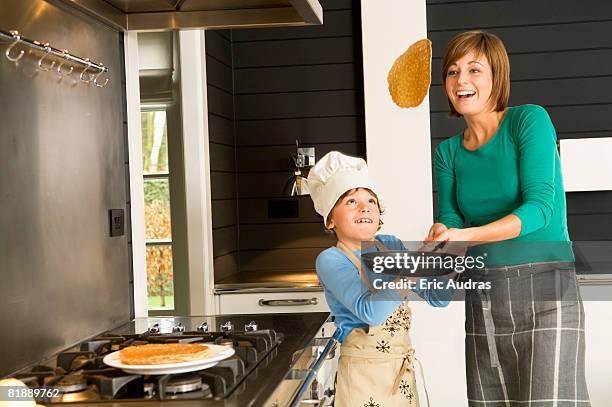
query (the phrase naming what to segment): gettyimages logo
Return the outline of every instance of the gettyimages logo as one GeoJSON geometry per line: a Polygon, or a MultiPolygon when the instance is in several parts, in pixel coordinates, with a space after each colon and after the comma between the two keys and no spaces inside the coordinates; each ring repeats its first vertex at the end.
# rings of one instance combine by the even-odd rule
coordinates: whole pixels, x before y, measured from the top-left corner
{"type": "Polygon", "coordinates": [[[462,256],[452,255],[443,253],[435,254],[423,252],[412,253],[408,252],[396,252],[388,254],[382,253],[372,256],[372,265],[371,270],[375,273],[381,273],[392,270],[404,270],[408,273],[413,274],[420,270],[424,271],[429,270],[446,270],[450,273],[451,272],[463,273],[466,269],[483,269],[485,265],[486,254],[475,256],[466,255],[462,256]]]}
{"type": "Polygon", "coordinates": [[[468,270],[480,270],[486,267],[487,252],[468,253],[469,246],[467,242],[436,242],[425,244],[421,242],[402,242],[402,249],[393,250],[376,242],[362,242],[362,260],[369,271],[378,274],[400,275],[407,276],[433,276],[454,273],[462,273],[468,270]]]}
{"type": "Polygon", "coordinates": [[[424,245],[420,242],[401,242],[408,249],[390,250],[386,247],[382,247],[374,242],[376,248],[372,248],[371,242],[363,242],[362,247],[362,260],[365,266],[372,274],[367,282],[374,290],[438,290],[445,291],[439,297],[446,297],[453,294],[454,290],[465,289],[475,289],[488,290],[492,287],[490,282],[455,278],[460,274],[470,270],[484,270],[486,263],[487,253],[471,254],[466,253],[469,245],[464,242],[434,243],[424,245]]]}
{"type": "Polygon", "coordinates": [[[512,241],[490,242],[449,242],[445,244],[434,243],[424,246],[422,242],[401,242],[395,240],[382,245],[378,242],[362,242],[361,260],[363,271],[362,279],[369,290],[381,292],[374,298],[384,300],[393,300],[397,296],[391,291],[404,290],[415,291],[414,299],[418,301],[424,290],[434,290],[437,297],[448,298],[452,293],[452,300],[462,300],[468,295],[484,295],[482,291],[490,291],[491,295],[503,295],[513,301],[576,301],[580,296],[584,300],[609,300],[609,291],[589,289],[598,282],[612,280],[612,241],[512,241]],[[589,281],[587,290],[580,281],[589,281]]]}

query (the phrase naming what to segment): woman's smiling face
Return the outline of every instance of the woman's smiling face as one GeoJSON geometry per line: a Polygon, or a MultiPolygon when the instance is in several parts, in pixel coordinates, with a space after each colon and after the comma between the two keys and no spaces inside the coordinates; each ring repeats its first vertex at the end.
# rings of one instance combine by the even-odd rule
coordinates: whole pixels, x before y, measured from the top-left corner
{"type": "Polygon", "coordinates": [[[493,82],[491,67],[486,57],[483,55],[477,57],[473,52],[470,52],[450,65],[446,73],[445,86],[447,96],[457,112],[464,116],[474,116],[481,113],[491,111],[493,107],[490,100],[493,82]]]}
{"type": "Polygon", "coordinates": [[[331,218],[328,224],[328,228],[333,228],[339,240],[358,244],[362,241],[368,241],[372,239],[379,227],[380,219],[380,213],[378,199],[368,189],[358,188],[345,196],[337,202],[332,211],[331,218]]]}

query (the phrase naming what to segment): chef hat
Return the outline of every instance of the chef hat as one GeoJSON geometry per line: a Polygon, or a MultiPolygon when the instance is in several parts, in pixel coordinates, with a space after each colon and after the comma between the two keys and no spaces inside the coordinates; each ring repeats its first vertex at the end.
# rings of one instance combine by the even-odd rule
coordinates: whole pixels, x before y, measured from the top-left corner
{"type": "Polygon", "coordinates": [[[332,151],[322,157],[310,171],[307,180],[309,191],[314,204],[315,209],[324,219],[324,224],[327,225],[328,216],[339,198],[346,192],[355,188],[367,188],[375,193],[375,186],[369,175],[366,162],[361,158],[348,156],[336,151],[332,151]]]}

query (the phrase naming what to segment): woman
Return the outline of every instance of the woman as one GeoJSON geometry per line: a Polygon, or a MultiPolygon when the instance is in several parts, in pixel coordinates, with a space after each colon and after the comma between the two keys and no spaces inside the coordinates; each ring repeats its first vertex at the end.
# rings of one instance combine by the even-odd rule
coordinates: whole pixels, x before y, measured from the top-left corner
{"type": "Polygon", "coordinates": [[[472,241],[471,254],[486,254],[487,268],[463,276],[492,282],[490,290],[473,290],[466,293],[466,362],[469,406],[590,406],[584,371],[584,313],[576,282],[573,254],[567,228],[565,197],[554,128],[546,111],[537,105],[509,106],[509,60],[501,39],[489,33],[472,31],[457,35],[449,44],[442,60],[442,75],[452,117],[463,117],[467,129],[441,143],[435,153],[434,164],[438,187],[439,219],[430,229],[427,241],[472,241]]]}

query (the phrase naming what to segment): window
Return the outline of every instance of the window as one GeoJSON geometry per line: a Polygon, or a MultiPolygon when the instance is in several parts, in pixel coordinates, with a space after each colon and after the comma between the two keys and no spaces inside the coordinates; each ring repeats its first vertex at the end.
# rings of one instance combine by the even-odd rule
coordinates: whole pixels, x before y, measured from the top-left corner
{"type": "Polygon", "coordinates": [[[141,106],[142,140],[145,214],[146,263],[147,275],[148,305],[150,310],[174,310],[174,282],[170,187],[168,153],[168,132],[166,106],[141,106]]]}

